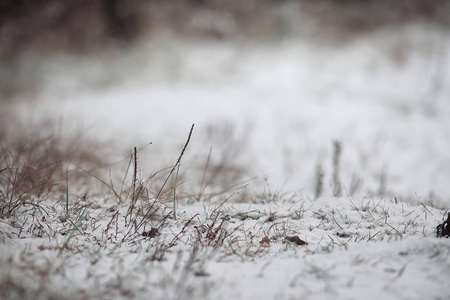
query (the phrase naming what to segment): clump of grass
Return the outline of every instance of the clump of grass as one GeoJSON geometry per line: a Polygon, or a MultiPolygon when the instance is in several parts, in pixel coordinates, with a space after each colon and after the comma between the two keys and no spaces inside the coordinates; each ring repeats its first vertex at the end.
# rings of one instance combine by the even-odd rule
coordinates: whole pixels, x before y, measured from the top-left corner
{"type": "Polygon", "coordinates": [[[114,214],[104,234],[110,237],[111,226],[119,223],[119,211],[126,202],[128,207],[125,213],[121,212],[121,217],[125,217],[125,232],[118,234],[117,227],[113,238],[121,242],[133,242],[140,238],[151,238],[155,236],[144,236],[141,229],[146,233],[146,226],[160,230],[170,216],[176,219],[176,186],[169,186],[168,182],[175,170],[179,170],[180,163],[192,134],[193,125],[186,143],[178,159],[173,167],[153,173],[145,180],[138,179],[138,149],[135,147],[122,180],[121,189],[115,187],[116,182],[112,177],[112,168],[115,164],[106,163],[104,146],[79,133],[65,135],[58,133],[57,124],[49,121],[31,128],[39,128],[39,130],[30,130],[20,124],[16,126],[0,126],[0,218],[15,218],[23,212],[31,212],[33,219],[36,211],[40,211],[38,215],[46,214],[48,223],[53,218],[47,213],[50,204],[50,214],[60,216],[53,219],[67,227],[64,231],[69,234],[60,246],[60,251],[68,249],[69,241],[76,235],[85,233],[80,227],[86,216],[86,207],[99,206],[88,198],[87,191],[95,195],[91,188],[100,183],[103,189],[98,191],[103,199],[115,199],[108,210],[114,214]],[[158,203],[171,193],[173,193],[174,204],[173,211],[169,212],[158,203]],[[131,184],[124,188],[128,170],[133,168],[131,184]],[[83,197],[73,196],[70,191],[86,191],[83,197]],[[60,200],[60,207],[55,206],[55,198],[60,200]],[[109,168],[109,179],[104,179],[108,174],[109,168]],[[156,225],[151,222],[157,221],[156,225]]]}
{"type": "Polygon", "coordinates": [[[0,217],[10,217],[21,207],[25,205],[37,205],[47,195],[54,192],[66,193],[67,184],[69,175],[71,183],[81,186],[92,180],[92,176],[88,176],[76,166],[83,166],[94,173],[97,168],[106,164],[100,153],[104,152],[100,144],[79,133],[68,136],[55,133],[56,126],[51,122],[45,122],[39,126],[33,126],[34,129],[21,128],[21,124],[17,125],[12,121],[2,120],[0,130],[0,217]]]}
{"type": "MultiPolygon", "coordinates": [[[[48,122],[48,129],[37,134],[33,132],[22,131],[20,143],[14,138],[8,139],[6,135],[14,135],[3,128],[0,132],[1,141],[0,172],[0,217],[12,218],[9,223],[18,223],[18,237],[29,236],[36,238],[48,238],[52,246],[44,246],[39,250],[49,250],[57,252],[59,260],[66,260],[71,255],[84,255],[91,252],[113,251],[121,247],[130,247],[134,249],[146,249],[146,261],[163,261],[172,249],[177,249],[187,244],[192,255],[186,265],[188,271],[196,276],[206,276],[205,264],[218,252],[228,255],[235,252],[243,257],[260,255],[267,248],[256,239],[248,246],[239,240],[237,236],[252,235],[238,227],[228,228],[229,217],[220,210],[227,201],[245,187],[241,187],[224,200],[200,226],[196,214],[191,218],[176,213],[178,197],[194,197],[177,190],[181,161],[191,138],[193,126],[179,156],[174,165],[151,174],[145,179],[140,178],[138,170],[138,159],[139,149],[135,147],[130,156],[120,162],[120,169],[127,163],[125,175],[121,171],[118,189],[112,177],[112,168],[117,164],[108,164],[100,158],[96,161],[96,155],[103,155],[103,150],[80,135],[72,142],[73,137],[55,134],[53,128],[54,124],[48,122]],[[92,183],[106,187],[106,191],[91,197],[87,195],[74,195],[74,191],[91,188],[92,183]],[[182,225],[172,235],[167,233],[167,229],[174,230],[174,224],[182,225]],[[169,199],[174,201],[172,207],[167,204],[169,199]],[[176,176],[174,184],[169,180],[176,176]],[[109,174],[110,179],[103,179],[109,174]]],[[[219,194],[202,198],[203,201],[219,194]]],[[[93,258],[93,265],[100,258],[93,258]]]]}
{"type": "MultiPolygon", "coordinates": [[[[173,173],[181,163],[181,160],[190,141],[193,131],[194,127],[194,123],[191,128],[186,142],[176,162],[170,171],[158,192],[155,197],[153,203],[150,208],[136,227],[136,230],[140,230],[138,229],[145,224],[148,217],[154,213],[152,209],[154,205],[160,198],[160,197],[163,193],[165,187],[173,173]]],[[[176,218],[176,203],[175,198],[176,194],[175,190],[176,188],[176,184],[174,187],[173,213],[174,218],[176,218]]]]}

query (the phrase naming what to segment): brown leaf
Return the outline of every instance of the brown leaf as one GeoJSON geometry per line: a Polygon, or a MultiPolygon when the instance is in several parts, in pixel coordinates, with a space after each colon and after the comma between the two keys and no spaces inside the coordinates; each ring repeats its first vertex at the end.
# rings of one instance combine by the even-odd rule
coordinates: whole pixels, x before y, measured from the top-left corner
{"type": "Polygon", "coordinates": [[[287,236],[285,239],[290,242],[296,243],[297,245],[304,246],[302,245],[307,245],[308,243],[304,241],[297,236],[287,236]]]}

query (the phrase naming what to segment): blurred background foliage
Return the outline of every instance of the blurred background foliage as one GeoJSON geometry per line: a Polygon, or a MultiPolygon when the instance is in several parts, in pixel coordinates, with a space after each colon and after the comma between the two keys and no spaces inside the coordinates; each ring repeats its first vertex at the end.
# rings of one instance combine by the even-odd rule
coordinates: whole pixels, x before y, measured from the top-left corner
{"type": "Polygon", "coordinates": [[[337,41],[345,41],[363,33],[383,27],[395,26],[417,21],[431,23],[446,29],[450,22],[450,0],[444,0],[303,0],[173,0],[41,0],[0,0],[0,61],[3,71],[0,71],[0,96],[16,93],[18,88],[14,82],[20,79],[17,70],[22,57],[31,53],[42,55],[51,55],[55,52],[78,55],[92,54],[112,47],[120,49],[132,47],[136,43],[163,31],[185,39],[204,39],[245,41],[252,40],[270,40],[288,37],[311,39],[322,42],[337,41]]]}

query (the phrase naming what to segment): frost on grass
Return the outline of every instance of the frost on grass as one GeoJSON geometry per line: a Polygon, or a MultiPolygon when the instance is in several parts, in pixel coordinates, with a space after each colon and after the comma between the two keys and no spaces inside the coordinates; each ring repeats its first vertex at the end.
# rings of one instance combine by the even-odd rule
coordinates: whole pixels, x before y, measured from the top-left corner
{"type": "Polygon", "coordinates": [[[2,299],[25,299],[82,298],[223,299],[231,297],[244,299],[262,297],[297,297],[308,299],[362,297],[368,293],[378,294],[388,299],[396,299],[400,295],[413,299],[450,296],[450,292],[442,287],[450,274],[450,247],[447,239],[436,239],[434,230],[436,225],[442,218],[442,211],[422,205],[415,206],[382,199],[358,198],[321,198],[315,201],[300,199],[281,200],[270,204],[231,204],[216,205],[201,203],[178,206],[178,219],[173,219],[171,207],[161,203],[136,203],[136,211],[153,210],[150,214],[139,213],[129,216],[129,204],[112,205],[104,199],[80,199],[71,204],[67,213],[64,205],[47,200],[32,209],[24,205],[18,209],[14,218],[3,218],[1,224],[0,279],[2,299]],[[143,226],[137,226],[145,218],[143,226]]]}
{"type": "Polygon", "coordinates": [[[205,189],[201,188],[199,194],[191,194],[179,186],[177,179],[186,178],[189,169],[178,168],[182,154],[173,166],[143,178],[138,172],[138,150],[134,151],[122,166],[126,170],[117,180],[108,172],[95,173],[87,169],[90,160],[81,160],[75,164],[77,157],[57,142],[45,143],[38,139],[37,145],[21,153],[2,140],[0,246],[0,298],[5,299],[251,299],[265,298],[338,299],[382,297],[386,299],[429,299],[450,297],[446,280],[450,275],[450,247],[448,240],[436,238],[436,225],[444,222],[445,211],[423,204],[402,203],[395,199],[375,197],[306,198],[296,195],[290,196],[271,189],[268,183],[261,194],[246,195],[247,203],[232,202],[246,188],[229,189],[206,198],[205,189]],[[58,168],[28,183],[33,174],[41,174],[51,162],[36,166],[33,162],[42,162],[42,153],[52,153],[58,149],[66,149],[61,156],[50,154],[58,168]],[[87,177],[71,175],[79,171],[87,177]],[[87,187],[98,187],[92,191],[86,192],[87,187]]]}

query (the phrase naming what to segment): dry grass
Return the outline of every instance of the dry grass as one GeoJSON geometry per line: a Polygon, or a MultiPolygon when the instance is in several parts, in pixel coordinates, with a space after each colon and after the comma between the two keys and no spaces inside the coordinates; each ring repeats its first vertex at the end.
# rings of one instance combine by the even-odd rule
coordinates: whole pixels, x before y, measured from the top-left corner
{"type": "MultiPolygon", "coordinates": [[[[238,185],[225,187],[219,191],[212,189],[205,193],[206,186],[210,184],[212,179],[229,178],[226,161],[221,160],[219,166],[214,168],[210,176],[209,159],[203,171],[201,187],[199,194],[192,193],[192,188],[182,189],[183,177],[180,167],[181,160],[192,135],[192,127],[184,148],[174,165],[152,173],[142,179],[138,174],[139,163],[138,158],[140,150],[135,147],[129,158],[123,159],[117,163],[107,162],[107,146],[80,133],[63,135],[58,128],[58,124],[48,121],[41,124],[28,127],[9,118],[2,117],[0,130],[0,217],[17,221],[20,214],[33,210],[44,218],[49,218],[49,203],[54,203],[50,208],[55,214],[55,218],[64,223],[70,221],[71,227],[65,231],[67,237],[60,249],[67,248],[70,240],[80,228],[83,219],[89,218],[89,208],[101,206],[96,199],[104,199],[108,211],[114,213],[110,218],[105,234],[111,231],[112,224],[119,224],[118,211],[126,206],[126,211],[123,215],[123,225],[127,230],[120,235],[120,243],[130,242],[139,237],[156,237],[168,218],[177,219],[176,207],[179,201],[210,201],[214,198],[227,198],[225,193],[236,190],[238,185]],[[152,224],[157,219],[158,225],[152,224]],[[166,206],[171,203],[172,207],[166,206]]],[[[45,226],[38,225],[36,231],[39,236],[45,235],[53,239],[54,233],[41,231],[45,226]]],[[[119,239],[117,231],[113,239],[119,239]]]]}
{"type": "Polygon", "coordinates": [[[92,176],[87,176],[85,170],[93,174],[106,165],[103,153],[102,145],[84,136],[80,133],[68,137],[55,132],[55,125],[51,122],[45,122],[37,126],[26,127],[16,121],[1,118],[0,131],[0,217],[11,217],[18,208],[23,205],[39,205],[40,200],[52,193],[61,193],[66,191],[68,176],[71,184],[82,186],[88,183],[92,184],[92,176]]]}
{"type": "MultiPolygon", "coordinates": [[[[192,135],[191,130],[178,157],[171,166],[141,178],[139,174],[139,148],[134,148],[132,154],[116,165],[104,160],[105,146],[79,134],[68,136],[58,134],[54,124],[47,123],[39,127],[39,131],[16,128],[10,119],[7,126],[1,126],[0,187],[0,243],[0,247],[7,252],[0,257],[0,297],[6,299],[72,299],[125,298],[186,299],[205,298],[214,286],[206,279],[215,277],[208,264],[235,261],[249,262],[265,260],[273,251],[299,253],[305,258],[309,255],[333,253],[335,249],[345,249],[360,244],[399,240],[412,236],[427,236],[436,234],[427,219],[441,211],[430,207],[401,205],[393,200],[373,198],[341,198],[306,200],[301,197],[286,195],[280,190],[273,191],[266,180],[263,193],[253,197],[253,203],[227,205],[240,189],[227,184],[225,189],[214,192],[207,189],[215,180],[230,179],[226,163],[238,154],[239,150],[227,149],[234,154],[223,153],[214,161],[210,151],[201,171],[198,194],[192,193],[192,189],[182,189],[179,182],[186,170],[180,165],[192,135]],[[177,202],[183,200],[194,205],[184,206],[185,211],[177,211],[177,202]],[[11,241],[17,242],[19,251],[13,251],[11,241]],[[204,283],[204,289],[197,289],[199,282],[204,283]],[[77,272],[86,273],[83,281],[77,272]]],[[[326,270],[312,264],[307,272],[319,278],[328,276],[326,270]]],[[[340,144],[335,143],[335,182],[339,183],[339,166],[340,144]]],[[[261,267],[259,277],[264,277],[269,261],[261,267]]],[[[295,276],[291,284],[298,283],[295,276]]]]}

